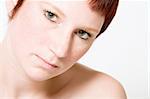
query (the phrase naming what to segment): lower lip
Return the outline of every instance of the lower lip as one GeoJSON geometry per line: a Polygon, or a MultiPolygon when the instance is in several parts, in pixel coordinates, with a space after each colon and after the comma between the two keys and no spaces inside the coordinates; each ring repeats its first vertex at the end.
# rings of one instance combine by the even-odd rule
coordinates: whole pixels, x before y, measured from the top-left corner
{"type": "Polygon", "coordinates": [[[42,62],[42,64],[41,64],[44,68],[48,69],[52,70],[50,69],[55,69],[59,67],[52,65],[47,62],[42,58],[40,56],[36,55],[38,59],[39,58],[42,62]]]}

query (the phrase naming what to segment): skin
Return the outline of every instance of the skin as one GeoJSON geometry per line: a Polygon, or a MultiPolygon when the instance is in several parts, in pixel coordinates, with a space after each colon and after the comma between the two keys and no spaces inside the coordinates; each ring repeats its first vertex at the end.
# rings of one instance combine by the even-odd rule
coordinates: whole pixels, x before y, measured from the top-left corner
{"type": "MultiPolygon", "coordinates": [[[[95,71],[82,65],[77,63],[77,62],[88,50],[91,46],[99,32],[101,28],[104,21],[104,17],[90,9],[87,0],[79,1],[64,1],[36,0],[25,0],[25,1],[19,10],[14,18],[8,24],[8,29],[7,34],[5,38],[0,46],[0,82],[0,96],[6,98],[10,97],[13,99],[20,99],[24,98],[39,99],[60,99],[60,97],[67,99],[81,99],[81,97],[85,97],[91,99],[100,99],[97,97],[104,97],[108,96],[109,99],[125,99],[125,93],[123,89],[119,83],[111,77],[103,73],[95,71]],[[49,68],[46,62],[43,61],[46,61],[51,64],[59,66],[57,68],[49,68]],[[50,17],[48,11],[54,12],[57,16],[50,17]],[[79,30],[85,30],[84,35],[79,34],[79,30]],[[90,33],[91,36],[88,36],[86,32],[90,33]],[[96,93],[95,91],[99,87],[98,91],[96,93]]],[[[8,13],[14,7],[15,2],[10,0],[7,3],[8,13]]]]}

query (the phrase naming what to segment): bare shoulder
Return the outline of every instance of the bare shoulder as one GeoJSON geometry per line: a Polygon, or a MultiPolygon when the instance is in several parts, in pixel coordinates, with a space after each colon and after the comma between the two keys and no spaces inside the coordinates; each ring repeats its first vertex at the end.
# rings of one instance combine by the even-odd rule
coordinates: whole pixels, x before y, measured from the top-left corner
{"type": "Polygon", "coordinates": [[[80,81],[84,79],[84,81],[88,81],[88,83],[84,84],[88,86],[86,87],[85,85],[85,90],[88,90],[87,93],[89,92],[91,95],[95,95],[97,97],[104,97],[101,99],[127,99],[126,96],[125,91],[122,85],[117,80],[105,73],[94,70],[85,66],[81,64],[76,64],[76,67],[78,71],[79,69],[78,74],[78,80],[80,80],[80,81]],[[89,91],[90,89],[90,93],[89,91]]]}

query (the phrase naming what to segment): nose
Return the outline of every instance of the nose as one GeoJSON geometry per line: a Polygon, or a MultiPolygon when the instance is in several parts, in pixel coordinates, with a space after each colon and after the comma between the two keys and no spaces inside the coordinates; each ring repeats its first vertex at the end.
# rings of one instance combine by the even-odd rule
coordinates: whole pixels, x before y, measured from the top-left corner
{"type": "Polygon", "coordinates": [[[54,51],[57,56],[57,57],[62,58],[67,57],[69,53],[69,52],[71,49],[71,37],[70,37],[66,36],[68,37],[63,37],[61,38],[63,39],[59,40],[59,44],[56,46],[55,51],[54,51]]]}
{"type": "Polygon", "coordinates": [[[55,55],[59,58],[64,58],[68,56],[72,48],[73,37],[72,39],[73,35],[72,36],[73,32],[73,31],[68,29],[68,30],[63,28],[63,29],[61,32],[59,29],[59,33],[57,30],[54,34],[54,37],[51,39],[53,39],[53,43],[50,44],[51,48],[50,48],[55,55]]]}

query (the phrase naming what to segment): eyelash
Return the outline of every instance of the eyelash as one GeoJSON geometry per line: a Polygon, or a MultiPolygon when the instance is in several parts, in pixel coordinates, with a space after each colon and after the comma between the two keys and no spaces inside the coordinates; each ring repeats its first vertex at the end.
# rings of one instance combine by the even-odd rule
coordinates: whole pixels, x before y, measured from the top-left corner
{"type": "MultiPolygon", "coordinates": [[[[44,16],[49,20],[52,22],[58,23],[57,22],[57,20],[58,16],[54,13],[52,11],[44,10],[44,16]],[[51,19],[51,17],[53,17],[54,15],[54,20],[51,19]]],[[[79,30],[76,32],[74,33],[80,37],[80,38],[84,40],[88,40],[91,36],[91,34],[83,30],[79,30]],[[86,37],[81,37],[83,36],[89,36],[85,38],[86,37]],[[85,35],[85,34],[86,34],[87,35],[85,35]]]]}

